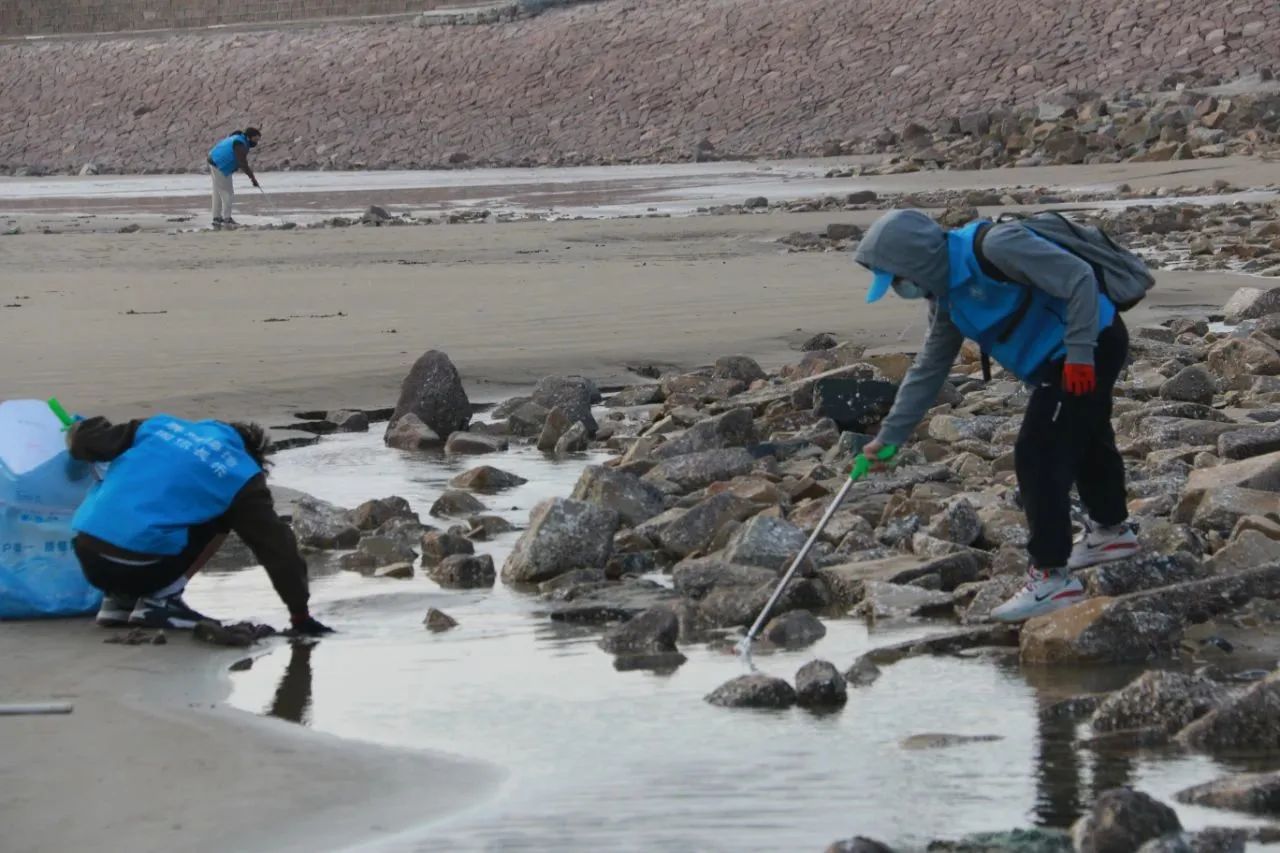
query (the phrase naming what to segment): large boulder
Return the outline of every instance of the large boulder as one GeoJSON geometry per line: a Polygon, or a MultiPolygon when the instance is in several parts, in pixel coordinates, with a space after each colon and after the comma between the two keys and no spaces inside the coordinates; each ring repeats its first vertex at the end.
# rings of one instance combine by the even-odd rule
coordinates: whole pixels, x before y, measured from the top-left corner
{"type": "Polygon", "coordinates": [[[682,514],[659,528],[654,537],[663,550],[678,557],[684,557],[697,552],[710,552],[722,531],[729,525],[747,518],[756,511],[756,507],[748,501],[728,493],[722,493],[704,499],[682,514]]]}
{"type": "Polygon", "coordinates": [[[449,485],[455,488],[483,492],[496,492],[528,483],[527,479],[488,465],[483,465],[469,470],[450,479],[449,485]]]}
{"type": "Polygon", "coordinates": [[[747,356],[741,355],[720,357],[715,363],[712,376],[717,379],[742,381],[748,385],[754,381],[767,378],[767,374],[755,360],[747,356]]]}
{"type": "Polygon", "coordinates": [[[651,456],[656,459],[670,459],[674,457],[711,450],[754,445],[757,441],[752,412],[749,408],[739,408],[699,422],[690,427],[681,434],[656,448],[651,456]]]}
{"type": "Polygon", "coordinates": [[[1174,513],[1174,520],[1183,523],[1190,523],[1205,494],[1230,487],[1280,493],[1280,451],[1235,462],[1191,471],[1183,491],[1182,498],[1174,513]]]}
{"type": "Polygon", "coordinates": [[[683,560],[672,569],[673,588],[683,597],[696,600],[702,599],[716,587],[744,586],[753,590],[777,580],[776,571],[755,566],[738,566],[713,556],[683,560]]]}
{"type": "Polygon", "coordinates": [[[409,412],[389,424],[384,434],[384,443],[389,447],[406,450],[418,450],[439,447],[443,441],[439,435],[422,421],[416,414],[409,412]]]}
{"type": "Polygon", "coordinates": [[[1280,451],[1280,424],[1269,424],[1267,425],[1242,428],[1219,436],[1217,445],[1218,455],[1224,459],[1240,460],[1280,451]]]}
{"type": "Polygon", "coordinates": [[[442,518],[473,515],[484,511],[484,504],[468,492],[457,490],[446,490],[432,505],[429,511],[431,516],[442,518]]]}
{"type": "Polygon", "coordinates": [[[830,378],[817,381],[813,388],[813,412],[816,416],[831,418],[841,430],[857,433],[870,433],[888,413],[897,392],[897,386],[893,383],[872,379],[840,378],[830,378]]]}
{"type": "Polygon", "coordinates": [[[633,475],[603,466],[592,465],[584,469],[571,495],[572,499],[594,504],[617,513],[624,526],[633,527],[646,521],[662,512],[664,507],[663,495],[657,488],[633,475]]]}
{"type": "Polygon", "coordinates": [[[1203,365],[1196,364],[1184,368],[1161,385],[1159,393],[1160,397],[1167,400],[1208,404],[1212,402],[1217,389],[1216,379],[1203,365]]]}
{"type": "Polygon", "coordinates": [[[1206,751],[1272,751],[1280,749],[1280,672],[1276,672],[1192,723],[1178,733],[1177,740],[1185,746],[1206,751]]]}
{"type": "Polygon", "coordinates": [[[643,479],[650,481],[667,481],[686,491],[693,491],[719,481],[725,481],[747,474],[755,467],[756,458],[744,448],[729,448],[692,453],[664,460],[645,474],[643,479]]]}
{"type": "Polygon", "coordinates": [[[795,676],[797,703],[803,707],[818,710],[842,707],[847,701],[847,685],[839,670],[828,661],[814,660],[802,666],[795,676]]]}
{"type": "Polygon", "coordinates": [[[1238,323],[1244,320],[1255,319],[1274,313],[1280,312],[1280,287],[1264,289],[1245,287],[1237,290],[1224,306],[1223,312],[1228,323],[1238,323]]]}
{"type": "Polygon", "coordinates": [[[413,414],[438,436],[446,436],[469,427],[471,415],[471,407],[458,371],[445,353],[432,350],[423,354],[414,364],[402,383],[401,392],[387,429],[387,438],[391,436],[398,421],[406,415],[413,414]]]}
{"type": "Polygon", "coordinates": [[[601,568],[607,563],[612,551],[613,537],[618,528],[619,518],[617,513],[589,503],[568,499],[552,498],[538,504],[531,513],[529,526],[519,539],[503,567],[503,580],[509,583],[540,583],[577,568],[601,568]]]}
{"type": "Polygon", "coordinates": [[[1179,802],[1276,817],[1280,817],[1280,772],[1242,774],[1226,777],[1180,791],[1174,796],[1179,802]]]}
{"type": "Polygon", "coordinates": [[[495,564],[490,554],[478,555],[458,553],[446,557],[437,564],[427,568],[427,575],[445,588],[467,589],[472,588],[486,588],[494,585],[496,578],[495,564]]]}
{"type": "Polygon", "coordinates": [[[535,387],[531,397],[531,401],[549,410],[560,408],[570,423],[583,423],[589,435],[594,435],[597,429],[597,425],[591,411],[591,406],[597,392],[593,383],[584,377],[578,376],[550,376],[541,380],[535,387]]]}
{"type": "MultiPolygon", "coordinates": [[[[707,626],[716,628],[747,627],[753,623],[777,588],[777,577],[754,588],[747,585],[718,585],[698,602],[698,611],[707,626]]],[[[784,589],[780,597],[774,604],[771,613],[776,616],[796,610],[824,611],[830,604],[830,595],[823,585],[811,579],[793,579],[784,589]]]]}
{"type": "Polygon", "coordinates": [[[505,437],[496,435],[461,431],[450,434],[445,444],[445,452],[451,455],[475,455],[501,452],[508,448],[509,442],[505,437]]]}
{"type": "Polygon", "coordinates": [[[826,628],[819,619],[807,610],[795,610],[772,617],[761,632],[762,639],[774,645],[789,649],[800,649],[815,643],[826,635],[826,628]]]}
{"type": "Polygon", "coordinates": [[[714,705],[733,708],[782,709],[788,708],[796,703],[796,695],[794,690],[785,680],[760,674],[739,676],[727,682],[706,696],[706,701],[714,705]]]}
{"type": "Polygon", "coordinates": [[[1120,788],[1106,791],[1097,798],[1091,810],[1077,821],[1072,830],[1076,853],[1133,853],[1146,842],[1181,830],[1181,825],[1174,810],[1143,793],[1129,788],[1120,788]]]}
{"type": "Polygon", "coordinates": [[[962,498],[949,502],[940,515],[935,517],[928,529],[929,535],[950,542],[965,546],[972,545],[982,534],[983,525],[977,511],[967,499],[962,498]]]}
{"type": "Polygon", "coordinates": [[[1199,530],[1229,532],[1243,516],[1280,516],[1280,493],[1233,487],[1226,487],[1207,492],[1199,502],[1191,523],[1199,530]]]}
{"type": "Polygon", "coordinates": [[[1280,375],[1280,354],[1262,342],[1252,339],[1227,338],[1212,345],[1208,352],[1208,364],[1210,369],[1230,387],[1236,387],[1252,376],[1271,376],[1280,375]]]}
{"type": "Polygon", "coordinates": [[[745,522],[729,541],[725,549],[725,558],[730,562],[782,570],[788,567],[805,544],[807,537],[803,531],[787,521],[766,515],[756,515],[745,522]]]}
{"type": "Polygon", "coordinates": [[[417,560],[418,555],[412,547],[397,538],[375,535],[361,537],[355,551],[342,556],[339,563],[342,568],[356,571],[365,574],[371,574],[378,569],[383,567],[406,562],[411,564],[417,560]]]}
{"type": "Polygon", "coordinates": [[[1138,610],[1116,606],[1119,599],[1100,597],[1027,621],[1022,630],[1020,644],[1022,662],[1029,664],[1087,664],[1136,663],[1172,657],[1182,637],[1182,624],[1179,619],[1159,610],[1138,610]]]}
{"type": "Polygon", "coordinates": [[[1227,574],[1237,572],[1280,561],[1280,542],[1257,530],[1244,529],[1229,544],[1218,551],[1207,561],[1207,566],[1210,571],[1217,574],[1227,574]]]}
{"type": "Polygon", "coordinates": [[[433,531],[423,534],[420,544],[423,565],[429,567],[437,565],[450,556],[459,555],[469,555],[474,553],[474,546],[470,539],[457,533],[445,531],[433,531]]]}
{"type": "Polygon", "coordinates": [[[360,539],[361,532],[352,519],[350,511],[310,496],[300,496],[295,500],[292,512],[291,524],[298,543],[305,547],[320,549],[346,549],[355,547],[360,539]]]}
{"type": "Polygon", "coordinates": [[[391,496],[386,498],[367,501],[351,511],[351,520],[361,531],[373,531],[392,519],[409,519],[415,522],[419,520],[417,513],[413,511],[407,500],[398,496],[391,496]]]}
{"type": "Polygon", "coordinates": [[[621,625],[609,631],[600,641],[601,648],[612,654],[648,654],[677,652],[676,641],[679,635],[679,619],[674,610],[669,607],[658,606],[640,613],[621,625]]]}
{"type": "Polygon", "coordinates": [[[1203,676],[1185,674],[1173,671],[1154,670],[1145,673],[1122,689],[1105,697],[1092,717],[1091,724],[1095,731],[1106,732],[1145,728],[1158,728],[1171,735],[1218,706],[1224,701],[1226,692],[1221,685],[1203,676]]]}

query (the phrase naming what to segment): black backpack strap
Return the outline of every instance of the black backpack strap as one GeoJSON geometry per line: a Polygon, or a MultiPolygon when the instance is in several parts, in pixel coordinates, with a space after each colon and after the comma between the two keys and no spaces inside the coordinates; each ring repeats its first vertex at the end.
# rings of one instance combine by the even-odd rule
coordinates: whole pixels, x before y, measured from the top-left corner
{"type": "MultiPolygon", "coordinates": [[[[1006,273],[987,258],[983,250],[983,246],[987,235],[993,226],[990,222],[979,226],[975,234],[973,246],[975,257],[983,273],[996,280],[1020,285],[1023,289],[1023,295],[1016,309],[1010,316],[997,338],[999,342],[1007,341],[1017,326],[1025,317],[1030,308],[1034,294],[1031,286],[1006,273]]],[[[984,353],[984,379],[989,379],[990,358],[984,353]]],[[[1003,221],[1016,221],[1012,219],[1003,221]]]]}

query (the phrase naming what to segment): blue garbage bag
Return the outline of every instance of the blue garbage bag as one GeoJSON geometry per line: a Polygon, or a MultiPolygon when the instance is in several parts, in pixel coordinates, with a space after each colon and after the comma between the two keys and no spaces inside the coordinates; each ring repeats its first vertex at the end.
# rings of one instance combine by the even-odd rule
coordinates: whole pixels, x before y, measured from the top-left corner
{"type": "Polygon", "coordinates": [[[71,517],[95,482],[94,466],[71,459],[65,448],[61,423],[42,400],[12,400],[0,402],[0,619],[83,615],[98,608],[102,594],[86,582],[71,545],[71,517]]]}

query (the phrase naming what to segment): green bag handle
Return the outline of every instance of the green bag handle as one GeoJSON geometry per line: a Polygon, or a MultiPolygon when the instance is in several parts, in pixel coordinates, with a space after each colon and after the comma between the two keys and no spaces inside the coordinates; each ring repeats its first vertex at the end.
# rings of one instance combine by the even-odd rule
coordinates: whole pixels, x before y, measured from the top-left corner
{"type": "MultiPolygon", "coordinates": [[[[850,480],[857,481],[863,478],[869,473],[873,461],[864,454],[860,452],[855,459],[850,476],[850,480]]],[[[874,456],[877,461],[887,462],[895,456],[899,447],[895,445],[886,445],[874,456]]]]}

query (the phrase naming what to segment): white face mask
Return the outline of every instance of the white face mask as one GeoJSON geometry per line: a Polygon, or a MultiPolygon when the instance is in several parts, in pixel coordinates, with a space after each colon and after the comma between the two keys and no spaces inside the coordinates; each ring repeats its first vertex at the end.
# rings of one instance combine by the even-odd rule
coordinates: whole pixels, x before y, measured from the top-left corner
{"type": "Polygon", "coordinates": [[[900,298],[907,299],[917,299],[924,298],[927,294],[916,283],[899,278],[895,278],[891,285],[893,290],[900,298]]]}

